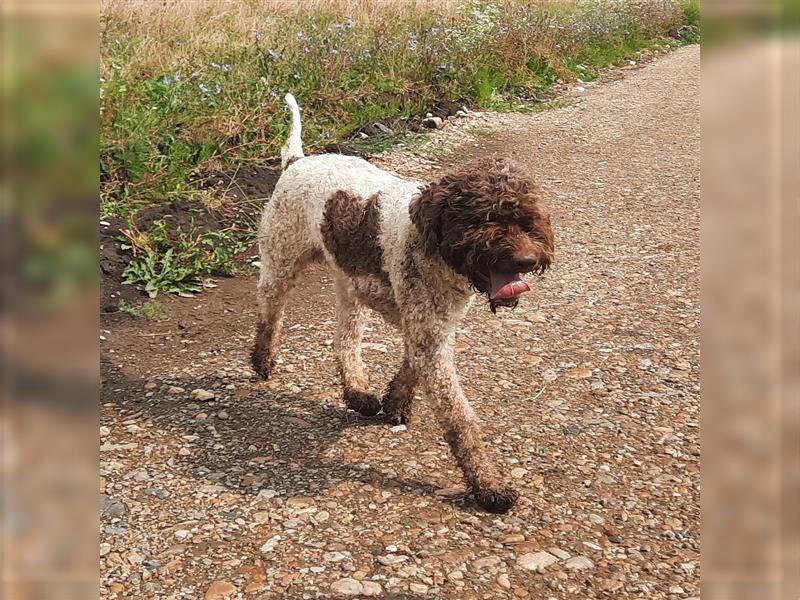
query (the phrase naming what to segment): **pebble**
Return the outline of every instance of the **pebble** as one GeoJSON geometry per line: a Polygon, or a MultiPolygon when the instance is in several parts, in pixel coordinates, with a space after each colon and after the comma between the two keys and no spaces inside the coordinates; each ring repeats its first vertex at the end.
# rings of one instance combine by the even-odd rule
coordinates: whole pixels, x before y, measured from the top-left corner
{"type": "Polygon", "coordinates": [[[111,545],[108,543],[101,543],[99,548],[100,552],[100,554],[99,552],[100,557],[106,556],[111,550],[111,545]]]}
{"type": "Polygon", "coordinates": [[[574,570],[584,570],[593,569],[595,565],[588,557],[582,556],[576,556],[566,561],[565,565],[567,569],[574,570]]]}
{"type": "Polygon", "coordinates": [[[204,596],[205,600],[221,600],[229,597],[237,593],[237,589],[232,583],[225,581],[219,580],[211,583],[204,596]]]}
{"type": "Polygon", "coordinates": [[[507,590],[511,588],[511,583],[507,574],[502,573],[497,576],[496,583],[502,588],[507,590]]]}
{"type": "Polygon", "coordinates": [[[356,596],[362,594],[363,590],[362,583],[352,578],[343,578],[330,585],[331,589],[334,593],[346,596],[356,596]]]}
{"type": "Polygon", "coordinates": [[[558,562],[558,558],[549,553],[541,550],[540,552],[524,554],[517,559],[519,566],[528,570],[541,572],[547,567],[558,562]]]}
{"type": "Polygon", "coordinates": [[[427,585],[419,583],[409,583],[409,591],[414,594],[423,595],[427,595],[429,588],[427,585]]]}
{"type": "Polygon", "coordinates": [[[458,570],[455,570],[450,572],[447,575],[447,579],[453,582],[455,582],[460,581],[464,579],[464,573],[458,570]]]}
{"type": "Polygon", "coordinates": [[[220,411],[217,416],[221,419],[223,420],[227,420],[230,418],[228,413],[225,411],[220,411]]]}
{"type": "Polygon", "coordinates": [[[499,540],[502,544],[514,544],[521,543],[525,541],[525,537],[521,534],[505,534],[500,537],[499,540]]]}
{"type": "Polygon", "coordinates": [[[281,539],[281,535],[276,535],[267,540],[260,548],[261,553],[268,553],[274,551],[277,544],[281,539]]]}
{"type": "Polygon", "coordinates": [[[196,400],[201,401],[208,401],[212,400],[216,398],[216,394],[210,391],[198,388],[191,392],[191,397],[196,400]]]}
{"type": "Polygon", "coordinates": [[[556,547],[548,548],[548,552],[556,557],[561,560],[567,560],[572,556],[568,552],[556,547]]]}
{"type": "Polygon", "coordinates": [[[315,523],[320,524],[328,521],[330,517],[330,512],[322,510],[324,511],[320,511],[313,516],[312,519],[315,523]]]}
{"type": "Polygon", "coordinates": [[[332,551],[334,552],[327,552],[323,554],[323,559],[327,562],[339,562],[347,559],[348,557],[344,554],[340,552],[332,551]]]}
{"type": "Polygon", "coordinates": [[[389,566],[402,563],[409,559],[408,555],[396,554],[391,553],[384,556],[378,556],[378,562],[385,566],[389,566]]]}
{"type": "Polygon", "coordinates": [[[527,474],[527,470],[523,468],[519,467],[518,467],[511,470],[511,476],[518,479],[522,478],[527,474]]]}
{"type": "Polygon", "coordinates": [[[435,129],[442,129],[444,126],[444,121],[439,117],[435,117],[427,117],[422,120],[422,125],[428,128],[435,129]]]}
{"type": "Polygon", "coordinates": [[[374,596],[380,596],[382,593],[382,589],[379,583],[371,581],[361,581],[362,589],[361,594],[369,597],[374,596]]]}
{"type": "Polygon", "coordinates": [[[397,433],[402,432],[407,430],[407,426],[404,424],[399,424],[401,425],[397,425],[390,428],[390,431],[397,433]]]}

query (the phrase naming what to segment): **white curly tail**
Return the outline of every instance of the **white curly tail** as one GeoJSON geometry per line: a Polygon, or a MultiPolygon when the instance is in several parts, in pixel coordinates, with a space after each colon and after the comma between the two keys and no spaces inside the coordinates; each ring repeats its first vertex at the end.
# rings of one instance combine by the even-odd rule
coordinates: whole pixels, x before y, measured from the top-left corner
{"type": "Polygon", "coordinates": [[[287,93],[285,97],[285,101],[292,114],[292,122],[289,136],[281,151],[281,160],[282,168],[285,170],[289,163],[304,156],[302,145],[301,135],[302,129],[300,111],[299,107],[294,97],[291,93],[287,93]]]}

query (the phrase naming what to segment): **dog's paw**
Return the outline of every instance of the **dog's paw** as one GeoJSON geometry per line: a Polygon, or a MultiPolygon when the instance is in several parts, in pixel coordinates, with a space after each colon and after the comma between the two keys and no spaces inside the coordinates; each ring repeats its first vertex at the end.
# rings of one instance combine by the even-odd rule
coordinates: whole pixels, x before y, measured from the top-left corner
{"type": "Polygon", "coordinates": [[[384,420],[389,424],[393,426],[409,423],[411,415],[411,403],[404,398],[399,398],[388,391],[384,395],[382,401],[384,416],[384,420]]]}
{"type": "Polygon", "coordinates": [[[504,513],[511,509],[518,498],[519,494],[515,489],[508,487],[498,489],[484,488],[474,490],[474,496],[478,505],[485,510],[494,513],[504,513]]]}
{"type": "Polygon", "coordinates": [[[256,374],[263,380],[268,380],[273,372],[275,365],[275,361],[268,359],[256,348],[253,351],[251,355],[251,365],[256,374]]]}
{"type": "Polygon", "coordinates": [[[347,407],[364,416],[371,417],[377,415],[381,409],[381,404],[379,399],[371,393],[357,390],[346,390],[344,393],[344,400],[347,407]]]}

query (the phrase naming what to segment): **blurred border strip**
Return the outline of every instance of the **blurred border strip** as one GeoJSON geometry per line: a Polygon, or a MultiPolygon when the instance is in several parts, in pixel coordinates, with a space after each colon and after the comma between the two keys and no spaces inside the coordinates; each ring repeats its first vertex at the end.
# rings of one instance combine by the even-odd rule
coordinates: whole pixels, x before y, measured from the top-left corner
{"type": "Polygon", "coordinates": [[[3,278],[0,287],[0,345],[2,388],[0,395],[0,449],[2,453],[0,498],[2,578],[0,596],[7,600],[97,598],[99,574],[97,547],[99,523],[98,490],[98,257],[97,229],[99,198],[98,133],[99,94],[98,89],[99,25],[97,5],[89,2],[39,2],[27,0],[5,0],[2,4],[2,163],[3,175],[0,221],[3,278]]]}
{"type": "Polygon", "coordinates": [[[703,149],[702,280],[703,284],[702,401],[703,452],[702,539],[703,599],[797,600],[800,595],[800,249],[800,119],[800,48],[795,23],[780,19],[798,9],[775,2],[710,2],[703,4],[703,84],[702,89],[703,149]]]}

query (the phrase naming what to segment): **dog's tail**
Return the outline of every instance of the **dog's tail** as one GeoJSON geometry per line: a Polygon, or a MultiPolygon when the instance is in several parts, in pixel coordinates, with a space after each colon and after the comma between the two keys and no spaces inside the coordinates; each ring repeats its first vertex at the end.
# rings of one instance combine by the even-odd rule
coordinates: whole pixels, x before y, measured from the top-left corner
{"type": "Polygon", "coordinates": [[[302,146],[301,133],[302,129],[300,111],[299,107],[294,97],[291,93],[286,93],[285,100],[287,105],[292,115],[292,122],[289,136],[281,151],[281,160],[282,168],[285,169],[291,162],[304,156],[302,146]]]}

